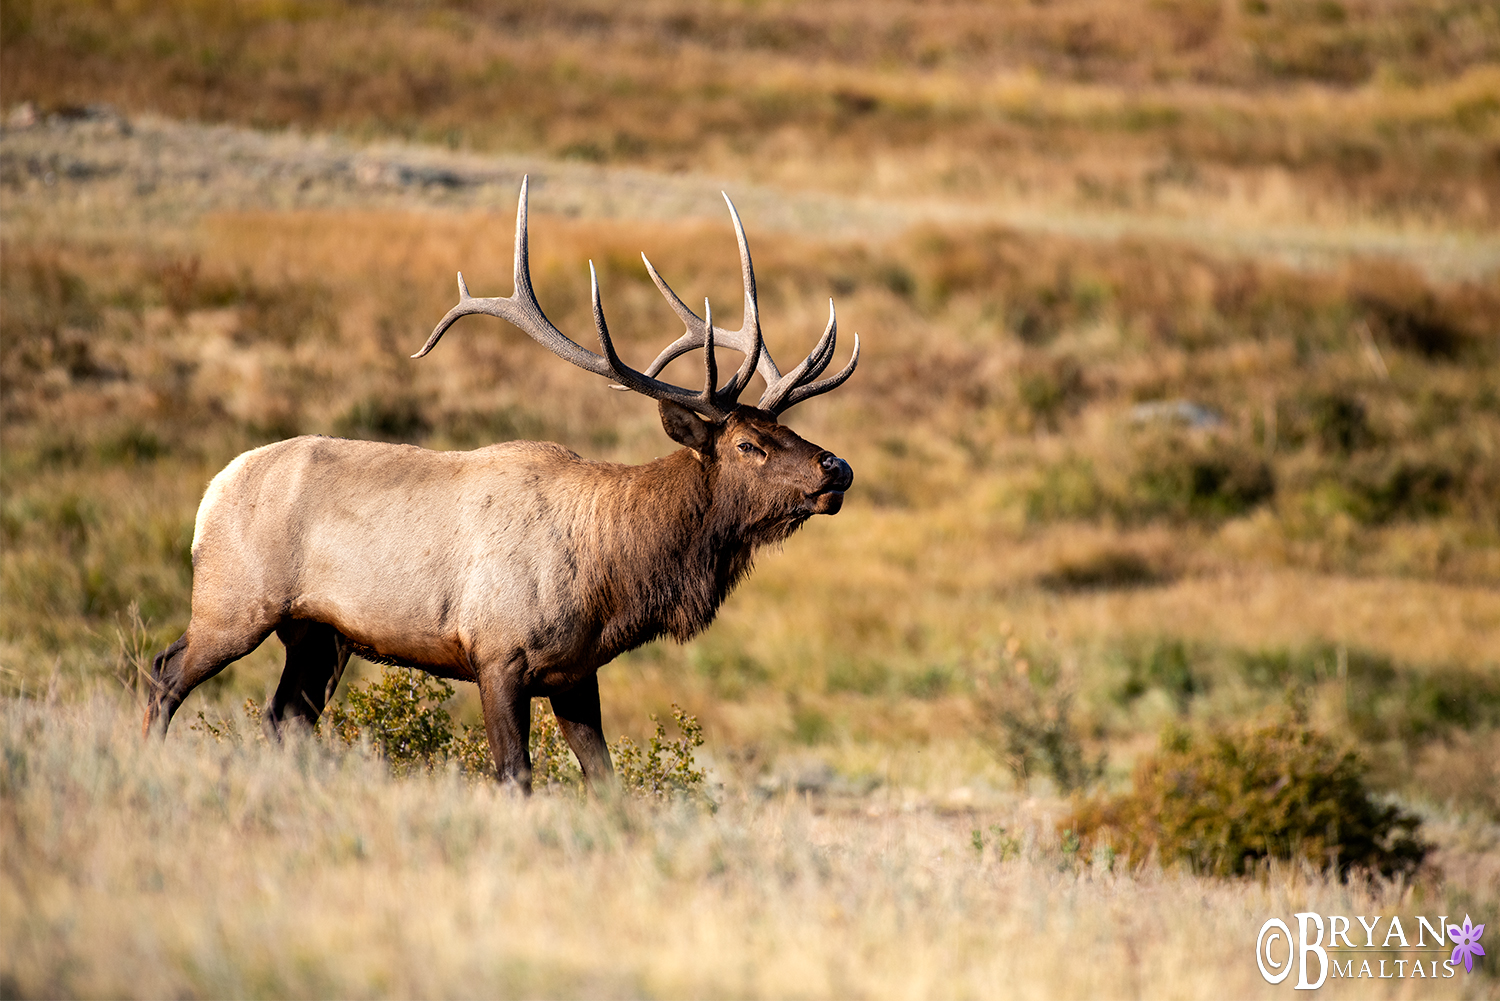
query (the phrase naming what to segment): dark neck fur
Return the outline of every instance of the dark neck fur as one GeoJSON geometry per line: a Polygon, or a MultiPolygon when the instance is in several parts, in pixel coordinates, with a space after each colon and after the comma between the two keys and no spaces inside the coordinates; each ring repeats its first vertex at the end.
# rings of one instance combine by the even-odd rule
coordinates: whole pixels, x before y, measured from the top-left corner
{"type": "Polygon", "coordinates": [[[643,466],[625,467],[613,510],[598,523],[602,533],[599,589],[604,630],[601,642],[607,649],[620,653],[666,633],[683,642],[709,626],[725,598],[752,568],[754,551],[764,544],[784,540],[806,519],[782,518],[749,525],[744,498],[724,495],[717,487],[714,463],[685,448],[643,466]]]}

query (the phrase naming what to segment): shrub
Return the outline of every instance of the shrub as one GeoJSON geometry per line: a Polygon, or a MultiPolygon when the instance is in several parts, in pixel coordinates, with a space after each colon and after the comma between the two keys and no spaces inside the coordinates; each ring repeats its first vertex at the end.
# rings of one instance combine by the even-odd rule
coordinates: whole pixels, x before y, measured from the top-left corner
{"type": "Polygon", "coordinates": [[[1130,478],[1129,496],[1123,500],[1121,516],[1218,519],[1240,515],[1272,497],[1276,489],[1273,471],[1261,456],[1245,447],[1226,440],[1199,443],[1172,435],[1146,441],[1137,458],[1137,465],[1130,478]]]}
{"type": "MultiPolygon", "coordinates": [[[[196,721],[189,725],[189,730],[201,733],[214,739],[216,743],[222,743],[227,740],[236,745],[240,744],[244,738],[240,731],[239,723],[234,715],[221,715],[215,720],[210,720],[203,710],[197,712],[196,721]]],[[[262,712],[260,706],[251,699],[247,698],[241,708],[244,720],[250,724],[249,733],[253,739],[265,740],[264,734],[261,728],[262,712]]]]}
{"type": "Polygon", "coordinates": [[[1057,463],[1048,465],[1042,469],[1039,479],[1025,493],[1026,518],[1034,524],[1066,519],[1087,519],[1096,517],[1105,509],[1107,499],[1093,464],[1088,458],[1070,456],[1057,463]]]}
{"type": "Polygon", "coordinates": [[[1448,512],[1465,486],[1465,477],[1444,463],[1425,459],[1399,458],[1393,461],[1384,461],[1351,470],[1351,485],[1360,502],[1356,513],[1366,522],[1380,524],[1403,518],[1414,520],[1442,515],[1448,512]]]}
{"type": "Polygon", "coordinates": [[[1160,750],[1137,766],[1131,793],[1081,803],[1070,825],[1098,846],[1115,842],[1139,860],[1154,850],[1163,863],[1183,862],[1196,872],[1221,876],[1245,875],[1267,858],[1302,859],[1345,875],[1356,868],[1388,876],[1415,871],[1431,848],[1416,836],[1420,820],[1395,806],[1375,801],[1366,783],[1364,766],[1356,754],[1295,720],[1194,737],[1180,730],[1165,733],[1160,750]]]}
{"type": "MultiPolygon", "coordinates": [[[[449,683],[418,671],[389,667],[380,679],[348,693],[328,709],[321,725],[349,746],[364,738],[401,775],[418,768],[430,769],[451,760],[469,774],[493,777],[495,768],[483,728],[466,725],[456,728],[443,704],[455,695],[449,683]]],[[[610,748],[622,792],[644,798],[662,800],[680,796],[711,802],[703,791],[704,771],[693,767],[693,750],[703,745],[702,724],[674,704],[671,711],[681,735],[675,740],[668,740],[663,724],[653,715],[656,731],[645,749],[623,736],[610,748]]],[[[552,711],[539,700],[533,701],[529,746],[534,787],[575,792],[583,790],[583,775],[552,711]]],[[[217,738],[222,733],[210,726],[208,731],[217,738]]]]}
{"type": "MultiPolygon", "coordinates": [[[[321,726],[350,746],[364,737],[399,775],[418,767],[429,769],[451,760],[467,773],[478,776],[494,776],[495,766],[483,728],[470,725],[456,726],[443,704],[454,696],[454,689],[447,682],[410,669],[387,668],[382,677],[362,688],[350,690],[341,701],[329,706],[321,726]]],[[[533,782],[537,786],[582,789],[582,775],[550,709],[534,703],[529,744],[533,765],[533,782]]]]}
{"type": "Polygon", "coordinates": [[[639,748],[629,737],[623,737],[611,748],[622,791],[649,799],[664,800],[675,798],[695,799],[711,804],[702,788],[705,777],[704,772],[693,767],[693,750],[703,745],[702,728],[695,717],[686,713],[674,703],[672,707],[672,716],[680,732],[676,740],[668,741],[664,726],[655,714],[649,716],[656,728],[645,749],[639,748]]]}
{"type": "Polygon", "coordinates": [[[1021,656],[1021,645],[1016,637],[1010,637],[1001,651],[995,668],[976,678],[976,706],[982,725],[981,738],[1020,781],[1038,773],[1049,775],[1064,792],[1081,789],[1102,775],[1104,756],[1089,760],[1073,715],[1073,689],[1044,670],[1033,671],[1029,660],[1021,656]]]}
{"type": "Polygon", "coordinates": [[[1327,453],[1347,456],[1353,452],[1372,443],[1374,439],[1368,420],[1366,407],[1360,400],[1345,392],[1315,395],[1308,403],[1311,428],[1321,448],[1327,453]]]}
{"type": "MultiPolygon", "coordinates": [[[[532,777],[534,787],[578,792],[584,788],[583,774],[570,749],[552,710],[540,700],[533,700],[529,746],[532,762],[532,777]]],[[[493,764],[485,746],[485,768],[493,773],[493,764]]]]}
{"type": "Polygon", "coordinates": [[[1124,549],[1106,548],[1076,560],[1064,560],[1052,571],[1039,576],[1036,581],[1043,589],[1060,592],[1114,589],[1156,585],[1170,579],[1170,574],[1152,563],[1147,557],[1138,552],[1124,549]]]}
{"type": "Polygon", "coordinates": [[[442,704],[454,696],[454,689],[446,682],[424,673],[407,669],[387,668],[381,678],[362,688],[350,689],[341,701],[329,706],[321,726],[351,746],[364,737],[399,775],[420,767],[430,769],[454,756],[464,762],[466,748],[454,741],[474,740],[473,727],[466,727],[456,736],[451,717],[442,704]]]}
{"type": "Polygon", "coordinates": [[[1076,411],[1087,399],[1087,390],[1082,365],[1069,354],[1041,361],[1031,360],[1023,363],[1017,373],[1017,393],[1033,425],[1040,425],[1050,430],[1057,430],[1060,418],[1076,411]]]}
{"type": "Polygon", "coordinates": [[[0,384],[7,395],[30,385],[48,369],[62,369],[71,379],[85,378],[98,372],[92,341],[101,324],[102,315],[98,298],[82,277],[72,271],[57,253],[28,248],[17,253],[7,246],[4,263],[0,263],[0,291],[5,299],[4,338],[0,338],[0,384]]]}
{"type": "Polygon", "coordinates": [[[1387,261],[1357,263],[1350,279],[1349,298],[1369,319],[1376,332],[1395,346],[1430,359],[1458,359],[1486,338],[1474,335],[1484,329],[1482,321],[1476,321],[1468,315],[1466,299],[1493,299],[1478,288],[1465,294],[1440,297],[1414,266],[1387,261]]]}
{"type": "Polygon", "coordinates": [[[1151,642],[1127,647],[1121,652],[1127,677],[1115,695],[1121,704],[1127,704],[1155,688],[1169,695],[1179,712],[1185,712],[1194,696],[1201,694],[1207,686],[1207,679],[1193,666],[1197,654],[1181,641],[1162,638],[1151,642]]]}
{"type": "Polygon", "coordinates": [[[335,430],[342,436],[408,443],[423,440],[432,430],[432,424],[425,412],[422,401],[410,395],[391,395],[375,394],[357,402],[335,421],[335,430]]]}

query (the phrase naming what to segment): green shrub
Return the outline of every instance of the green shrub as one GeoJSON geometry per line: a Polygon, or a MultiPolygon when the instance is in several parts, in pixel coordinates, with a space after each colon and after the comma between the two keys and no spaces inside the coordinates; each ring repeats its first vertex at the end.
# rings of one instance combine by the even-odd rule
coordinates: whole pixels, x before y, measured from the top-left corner
{"type": "MultiPolygon", "coordinates": [[[[452,445],[464,447],[476,447],[492,443],[519,439],[532,440],[547,440],[561,433],[550,426],[542,416],[517,406],[506,406],[495,409],[456,409],[442,413],[435,426],[452,445]]],[[[409,422],[412,429],[421,433],[424,419],[419,400],[416,420],[409,422]]],[[[367,422],[366,415],[352,410],[347,418],[352,425],[367,422]]],[[[397,420],[398,428],[403,420],[397,420]]]]}
{"type": "Polygon", "coordinates": [[[1040,361],[1032,360],[1023,362],[1016,375],[1017,394],[1032,423],[1056,431],[1061,418],[1076,411],[1087,401],[1087,388],[1081,364],[1070,354],[1040,361]]]}
{"type": "MultiPolygon", "coordinates": [[[[454,689],[445,681],[415,670],[388,667],[381,678],[362,688],[349,689],[341,700],[329,706],[320,726],[350,746],[365,738],[399,775],[419,767],[430,769],[454,757],[467,765],[467,741],[475,740],[474,727],[465,727],[455,735],[452,718],[442,704],[453,697],[454,689]]],[[[485,740],[481,731],[476,739],[485,740]]]]}
{"type": "MultiPolygon", "coordinates": [[[[483,728],[466,725],[457,728],[443,704],[452,698],[455,690],[445,681],[414,670],[388,667],[380,679],[346,693],[341,701],[329,707],[320,727],[350,746],[365,738],[399,775],[452,761],[470,775],[494,776],[495,767],[483,728]]],[[[708,801],[703,789],[704,772],[693,767],[693,750],[703,745],[701,723],[674,704],[671,712],[681,735],[669,741],[662,723],[653,715],[656,732],[644,749],[625,736],[610,747],[621,789],[628,794],[659,800],[682,796],[708,801]]],[[[575,792],[583,790],[583,775],[552,711],[540,700],[533,700],[529,745],[534,787],[575,792]]]]}
{"type": "Polygon", "coordinates": [[[1150,586],[1166,582],[1172,578],[1170,572],[1156,565],[1141,553],[1126,549],[1107,548],[1088,555],[1082,559],[1061,561],[1052,571],[1038,576],[1037,583],[1046,590],[1060,592],[1115,589],[1150,586]]]}
{"type": "Polygon", "coordinates": [[[1431,848],[1418,838],[1419,819],[1372,797],[1359,756],[1298,721],[1284,721],[1196,737],[1178,730],[1165,733],[1160,751],[1139,763],[1129,794],[1081,803],[1069,826],[1084,833],[1093,844],[1123,848],[1139,861],[1154,851],[1165,865],[1179,861],[1199,873],[1230,877],[1250,873],[1264,859],[1302,859],[1345,875],[1351,870],[1366,870],[1388,876],[1415,871],[1431,848]]]}
{"type": "Polygon", "coordinates": [[[1146,440],[1137,456],[1137,464],[1130,476],[1128,495],[1120,500],[1122,518],[1164,516],[1178,519],[1216,519],[1237,516],[1274,496],[1275,481],[1272,469],[1262,457],[1250,449],[1229,440],[1198,442],[1175,435],[1146,440]]]}
{"type": "MultiPolygon", "coordinates": [[[[452,698],[455,690],[446,681],[409,669],[387,668],[382,677],[362,688],[348,690],[342,700],[330,706],[320,726],[350,746],[365,738],[399,775],[419,767],[429,770],[450,760],[472,776],[494,776],[495,767],[484,729],[470,725],[456,726],[443,704],[452,698]]],[[[529,746],[533,762],[533,783],[542,787],[582,788],[582,777],[551,710],[534,704],[529,746]]]]}
{"type": "Polygon", "coordinates": [[[693,767],[693,750],[703,745],[702,728],[695,717],[686,713],[674,703],[672,707],[672,716],[680,732],[676,740],[669,741],[663,725],[654,713],[650,718],[656,728],[645,749],[639,748],[629,737],[621,737],[612,749],[621,789],[627,793],[650,799],[689,798],[711,803],[703,789],[704,772],[693,767]]]}
{"type": "Polygon", "coordinates": [[[721,649],[701,643],[695,645],[688,651],[688,663],[710,683],[715,695],[726,700],[737,701],[743,699],[750,690],[765,683],[769,676],[767,669],[752,656],[739,650],[721,649]]]}
{"type": "Polygon", "coordinates": [[[1309,419],[1311,430],[1324,453],[1346,456],[1373,443],[1374,435],[1370,428],[1365,405],[1358,398],[1346,393],[1318,394],[1308,401],[1309,419]]]}
{"type": "Polygon", "coordinates": [[[1445,462],[1428,459],[1395,458],[1356,466],[1350,469],[1350,485],[1360,502],[1352,513],[1366,523],[1381,524],[1400,519],[1417,520],[1444,515],[1454,506],[1456,498],[1463,493],[1467,478],[1445,462]]]}
{"type": "MultiPolygon", "coordinates": [[[[551,708],[542,700],[533,700],[529,746],[532,762],[532,779],[534,787],[578,792],[584,788],[583,774],[572,753],[551,708]]],[[[493,772],[487,745],[485,751],[485,767],[493,772]]]]}
{"type": "Polygon", "coordinates": [[[1073,717],[1073,688],[1055,676],[1055,671],[1033,668],[1015,637],[1010,639],[1002,650],[994,668],[976,678],[975,704],[981,723],[980,738],[1022,782],[1036,773],[1048,775],[1064,793],[1082,789],[1102,775],[1104,756],[1090,758],[1086,753],[1079,727],[1073,717]]]}
{"type": "Polygon", "coordinates": [[[427,415],[422,401],[408,394],[375,394],[358,401],[335,421],[335,430],[340,436],[398,442],[414,442],[423,440],[432,432],[432,424],[427,415]]]}
{"type": "Polygon", "coordinates": [[[1028,522],[1041,523],[1069,519],[1087,519],[1097,517],[1106,507],[1107,499],[1092,461],[1084,457],[1071,456],[1061,461],[1044,467],[1037,482],[1028,488],[1025,494],[1025,505],[1028,522]]]}
{"type": "Polygon", "coordinates": [[[1009,834],[1006,827],[993,823],[989,828],[989,838],[979,827],[971,830],[971,844],[976,854],[982,856],[986,847],[990,848],[995,858],[1002,863],[1019,858],[1026,846],[1021,839],[1009,834]]]}
{"type": "Polygon", "coordinates": [[[0,391],[8,396],[19,389],[29,388],[40,375],[50,369],[62,369],[71,379],[88,378],[100,371],[93,352],[93,340],[103,320],[99,300],[83,278],[72,271],[56,252],[30,248],[16,253],[9,247],[0,266],[0,292],[6,304],[4,322],[5,336],[0,339],[0,391]]]}
{"type": "Polygon", "coordinates": [[[1116,693],[1117,701],[1126,705],[1156,688],[1170,696],[1179,712],[1185,712],[1192,699],[1207,688],[1207,680],[1194,668],[1195,652],[1180,640],[1161,638],[1151,642],[1132,645],[1120,652],[1127,673],[1125,680],[1116,693]]]}
{"type": "Polygon", "coordinates": [[[1096,519],[1111,513],[1124,524],[1163,519],[1179,522],[1220,520],[1241,515],[1272,499],[1277,490],[1275,471],[1258,450],[1224,436],[1203,439],[1190,434],[1143,432],[1098,469],[1089,457],[1071,456],[1043,466],[1025,494],[1027,520],[1037,523],[1071,519],[1096,519]]]}
{"type": "MultiPolygon", "coordinates": [[[[198,710],[195,722],[189,725],[189,729],[213,738],[217,744],[227,740],[234,744],[240,744],[246,736],[240,733],[240,723],[235,715],[221,715],[216,719],[210,720],[203,710],[198,710]]],[[[251,739],[264,740],[265,736],[261,727],[262,713],[261,707],[251,699],[247,698],[241,708],[241,713],[249,726],[247,731],[251,739]]]]}

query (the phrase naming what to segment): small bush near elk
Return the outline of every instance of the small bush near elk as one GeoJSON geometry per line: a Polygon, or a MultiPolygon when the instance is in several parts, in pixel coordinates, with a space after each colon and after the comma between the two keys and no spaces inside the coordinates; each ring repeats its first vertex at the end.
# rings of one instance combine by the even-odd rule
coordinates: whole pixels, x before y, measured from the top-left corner
{"type": "Polygon", "coordinates": [[[484,732],[467,724],[455,732],[453,722],[443,704],[454,695],[454,689],[444,681],[409,669],[387,669],[379,680],[347,692],[342,701],[330,705],[321,726],[350,746],[364,738],[398,775],[419,767],[429,769],[451,759],[466,771],[480,773],[492,767],[484,732]]]}
{"type": "MultiPolygon", "coordinates": [[[[341,701],[329,706],[323,726],[350,746],[365,738],[398,775],[418,768],[429,769],[451,760],[469,774],[493,777],[494,765],[483,729],[469,724],[456,726],[443,704],[454,696],[454,689],[446,682],[415,671],[391,667],[379,680],[348,692],[341,701]]],[[[652,714],[655,733],[644,749],[627,737],[622,737],[610,748],[621,789],[629,794],[659,800],[681,797],[712,804],[703,790],[704,772],[693,767],[693,750],[703,745],[702,727],[696,718],[673,704],[672,713],[681,735],[669,741],[663,724],[652,714]]],[[[534,704],[530,742],[535,787],[581,791],[584,780],[552,711],[534,704]]]]}
{"type": "Polygon", "coordinates": [[[650,717],[656,729],[645,748],[638,748],[629,737],[622,737],[611,749],[622,789],[641,797],[663,800],[679,797],[696,800],[712,805],[702,787],[705,777],[704,771],[693,768],[693,750],[703,744],[702,728],[695,717],[686,713],[674,704],[671,712],[682,736],[669,742],[662,722],[654,714],[650,717]]]}
{"type": "Polygon", "coordinates": [[[1411,873],[1421,865],[1430,847],[1417,836],[1418,818],[1372,798],[1359,757],[1296,719],[1197,737],[1180,730],[1165,733],[1160,751],[1138,765],[1130,794],[1082,802],[1070,826],[1091,843],[1127,850],[1134,859],[1143,859],[1154,849],[1162,863],[1183,862],[1196,872],[1221,876],[1245,875],[1267,858],[1302,859],[1345,876],[1353,868],[1389,876],[1411,873]]]}

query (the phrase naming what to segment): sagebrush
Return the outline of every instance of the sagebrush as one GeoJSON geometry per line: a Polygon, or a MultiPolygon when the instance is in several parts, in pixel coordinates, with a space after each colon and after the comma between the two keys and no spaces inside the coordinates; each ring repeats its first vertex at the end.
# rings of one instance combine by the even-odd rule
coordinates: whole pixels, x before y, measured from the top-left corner
{"type": "Polygon", "coordinates": [[[1245,875],[1269,859],[1301,859],[1342,876],[1357,869],[1386,876],[1409,875],[1420,867],[1432,847],[1419,836],[1420,818],[1382,799],[1369,786],[1366,767],[1357,753],[1294,717],[1199,735],[1174,726],[1163,735],[1160,750],[1139,762],[1129,793],[1079,802],[1073,826],[1087,835],[1090,843],[1123,851],[1139,862],[1153,855],[1164,864],[1184,863],[1195,872],[1220,876],[1245,875]]]}

